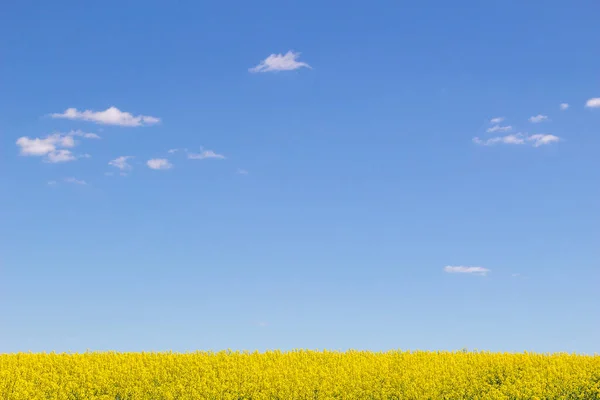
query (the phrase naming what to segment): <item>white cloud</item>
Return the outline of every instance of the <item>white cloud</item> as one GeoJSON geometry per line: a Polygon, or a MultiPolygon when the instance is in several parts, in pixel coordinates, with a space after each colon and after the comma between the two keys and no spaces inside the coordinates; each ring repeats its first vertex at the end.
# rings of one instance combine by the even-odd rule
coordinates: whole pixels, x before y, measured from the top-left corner
{"type": "Polygon", "coordinates": [[[56,185],[57,182],[54,180],[50,180],[52,181],[48,181],[47,184],[51,186],[56,185]]]}
{"type": "Polygon", "coordinates": [[[473,266],[446,266],[445,268],[444,266],[444,271],[448,273],[474,274],[477,275],[486,275],[490,270],[486,268],[473,266]]]}
{"type": "Polygon", "coordinates": [[[58,163],[72,161],[76,160],[78,158],[69,150],[64,149],[60,149],[54,151],[47,154],[45,161],[51,163],[58,163]]]}
{"type": "Polygon", "coordinates": [[[92,133],[84,132],[80,130],[73,130],[66,134],[69,136],[75,136],[82,137],[88,139],[101,139],[101,137],[95,133],[92,133]]]}
{"type": "Polygon", "coordinates": [[[172,148],[174,149],[170,149],[166,152],[169,154],[181,153],[182,152],[187,153],[188,151],[188,149],[186,148],[172,148]]]}
{"type": "Polygon", "coordinates": [[[17,146],[20,146],[20,155],[35,156],[40,156],[48,154],[56,149],[55,143],[47,138],[43,139],[37,138],[31,139],[28,137],[20,137],[16,142],[17,146]]]}
{"type": "Polygon", "coordinates": [[[519,134],[513,134],[504,136],[496,137],[485,140],[483,140],[477,137],[473,138],[473,142],[477,144],[482,145],[488,146],[498,144],[500,143],[505,144],[524,144],[525,140],[522,134],[518,133],[519,134]]]}
{"type": "Polygon", "coordinates": [[[568,109],[569,108],[569,104],[567,103],[561,103],[560,105],[560,109],[563,110],[563,111],[568,109]]]}
{"type": "Polygon", "coordinates": [[[491,124],[498,124],[502,122],[506,118],[502,117],[494,117],[496,118],[492,118],[490,121],[491,124]]]}
{"type": "Polygon", "coordinates": [[[157,170],[164,170],[169,169],[173,167],[171,163],[166,159],[151,159],[147,161],[147,166],[152,169],[157,170]]]}
{"type": "Polygon", "coordinates": [[[135,157],[131,156],[120,156],[113,160],[109,161],[108,165],[113,166],[123,171],[131,170],[132,166],[126,161],[135,157]]]}
{"type": "Polygon", "coordinates": [[[248,175],[248,171],[244,169],[240,169],[242,168],[238,169],[237,169],[236,173],[242,175],[248,175]]]}
{"type": "Polygon", "coordinates": [[[72,161],[79,158],[66,148],[73,148],[76,144],[71,134],[54,133],[43,138],[37,138],[21,137],[16,141],[16,145],[20,148],[20,155],[27,156],[45,156],[44,160],[45,162],[54,163],[72,161]]]}
{"type": "Polygon", "coordinates": [[[65,182],[80,185],[85,185],[87,184],[84,180],[80,180],[73,177],[69,177],[64,179],[65,182]]]}
{"type": "Polygon", "coordinates": [[[478,137],[472,139],[475,144],[486,146],[500,144],[523,145],[529,143],[534,147],[538,147],[544,145],[560,141],[561,139],[556,136],[548,134],[540,134],[528,135],[520,133],[501,136],[483,140],[478,137]]]}
{"type": "Polygon", "coordinates": [[[512,126],[502,126],[496,125],[492,127],[487,129],[488,134],[489,133],[500,132],[507,132],[511,130],[512,130],[512,126]]]}
{"type": "Polygon", "coordinates": [[[42,138],[38,138],[20,137],[16,142],[17,146],[20,147],[20,154],[24,156],[45,156],[44,162],[54,163],[72,161],[78,158],[89,158],[90,154],[85,154],[77,156],[72,153],[69,149],[75,147],[76,143],[73,136],[78,136],[86,138],[100,138],[95,134],[78,131],[72,131],[66,134],[60,133],[54,133],[42,138]]]}
{"type": "Polygon", "coordinates": [[[591,108],[600,108],[600,98],[589,98],[586,103],[586,107],[591,108]]]}
{"type": "Polygon", "coordinates": [[[539,114],[540,115],[530,117],[529,120],[530,122],[534,123],[538,123],[546,121],[548,121],[548,116],[543,115],[539,114]]]}
{"type": "Polygon", "coordinates": [[[82,120],[94,122],[99,124],[125,126],[133,127],[135,126],[152,125],[160,122],[160,119],[155,117],[142,115],[134,116],[130,113],[121,111],[113,106],[105,110],[96,112],[91,110],[79,111],[75,108],[69,108],[63,113],[55,113],[51,114],[52,118],[64,118],[74,120],[82,120]]]}
{"type": "Polygon", "coordinates": [[[261,72],[284,71],[294,70],[302,67],[311,68],[307,63],[298,61],[297,60],[300,55],[300,53],[289,51],[284,55],[282,54],[270,54],[268,57],[255,67],[249,69],[250,72],[254,73],[261,72]]]}
{"type": "Polygon", "coordinates": [[[560,141],[560,138],[556,136],[549,134],[533,134],[535,135],[528,136],[527,139],[528,141],[533,142],[533,146],[536,147],[560,141]]]}
{"type": "Polygon", "coordinates": [[[223,159],[227,158],[224,155],[218,154],[211,150],[204,150],[200,152],[202,153],[189,153],[188,156],[189,159],[223,159]]]}

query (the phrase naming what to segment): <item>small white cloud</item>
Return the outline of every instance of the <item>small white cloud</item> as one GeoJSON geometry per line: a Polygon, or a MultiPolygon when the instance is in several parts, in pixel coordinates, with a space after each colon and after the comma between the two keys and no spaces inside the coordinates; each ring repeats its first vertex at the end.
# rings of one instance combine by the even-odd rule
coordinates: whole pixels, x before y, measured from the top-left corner
{"type": "Polygon", "coordinates": [[[132,166],[126,161],[135,157],[131,156],[120,156],[113,160],[109,161],[108,165],[113,166],[123,171],[131,170],[132,166]]]}
{"type": "Polygon", "coordinates": [[[248,171],[244,169],[237,169],[236,173],[242,175],[248,175],[248,171]]]}
{"type": "Polygon", "coordinates": [[[513,134],[504,136],[496,137],[484,140],[477,137],[473,138],[473,142],[480,145],[488,146],[498,144],[524,144],[525,140],[522,134],[518,133],[519,134],[513,134]]]}
{"type": "Polygon", "coordinates": [[[186,148],[172,148],[174,149],[170,149],[166,152],[169,154],[184,153],[188,153],[188,149],[186,148]]]}
{"type": "Polygon", "coordinates": [[[589,98],[586,103],[586,107],[591,108],[600,108],[600,98],[589,98]]]}
{"type": "Polygon", "coordinates": [[[171,163],[166,159],[151,159],[147,161],[147,166],[152,169],[157,170],[164,170],[169,169],[173,167],[171,163]]]}
{"type": "Polygon", "coordinates": [[[560,109],[563,110],[563,111],[568,109],[569,108],[569,104],[567,103],[561,103],[560,105],[560,109]]]}
{"type": "Polygon", "coordinates": [[[258,327],[267,327],[268,325],[268,323],[263,321],[259,322],[257,324],[258,327]]]}
{"type": "Polygon", "coordinates": [[[492,118],[490,121],[491,124],[498,124],[504,121],[505,118],[503,117],[494,117],[496,118],[492,118]]]}
{"type": "Polygon", "coordinates": [[[560,138],[556,136],[549,134],[533,134],[535,135],[528,136],[527,139],[528,141],[533,142],[533,146],[536,147],[553,143],[561,141],[560,140],[560,138]]]}
{"type": "Polygon", "coordinates": [[[444,271],[448,273],[473,274],[478,275],[485,275],[490,272],[490,270],[486,268],[474,266],[446,266],[445,268],[444,266],[444,271]]]}
{"type": "Polygon", "coordinates": [[[513,277],[518,277],[522,275],[519,273],[514,273],[510,275],[513,277]]]}
{"type": "Polygon", "coordinates": [[[51,186],[56,185],[57,182],[55,180],[51,180],[46,183],[51,186]]]}
{"type": "Polygon", "coordinates": [[[46,158],[44,161],[51,163],[58,163],[72,161],[76,160],[77,158],[70,150],[62,149],[58,150],[56,150],[47,154],[46,158]]]}
{"type": "Polygon", "coordinates": [[[51,114],[51,118],[62,118],[74,120],[82,120],[94,122],[99,124],[123,126],[131,127],[156,124],[160,122],[160,119],[155,117],[142,115],[134,116],[130,113],[121,111],[113,106],[105,110],[96,112],[91,110],[79,111],[75,108],[69,108],[63,113],[55,113],[51,114]]]}
{"type": "Polygon", "coordinates": [[[249,69],[249,71],[253,73],[279,71],[289,71],[304,67],[311,68],[307,63],[298,61],[300,53],[289,51],[285,54],[272,54],[255,67],[249,69]]]}
{"type": "Polygon", "coordinates": [[[492,127],[487,129],[486,131],[489,133],[500,132],[507,132],[511,130],[512,130],[512,126],[504,126],[496,125],[492,127]]]}
{"type": "Polygon", "coordinates": [[[88,139],[101,139],[101,137],[95,133],[92,133],[84,132],[80,130],[73,130],[66,134],[69,136],[75,136],[82,137],[88,139]]]}
{"type": "Polygon", "coordinates": [[[84,185],[88,184],[83,180],[80,180],[73,177],[69,177],[64,179],[65,182],[68,183],[80,185],[84,185]]]}
{"type": "Polygon", "coordinates": [[[528,135],[520,133],[507,135],[483,140],[478,137],[472,139],[475,144],[486,146],[490,146],[500,144],[522,145],[530,142],[533,147],[537,147],[562,140],[556,136],[548,134],[540,134],[528,135]]]}
{"type": "Polygon", "coordinates": [[[530,122],[534,123],[538,123],[546,121],[548,121],[548,116],[543,115],[539,114],[540,115],[530,117],[529,120],[530,122]]]}
{"type": "Polygon", "coordinates": [[[223,159],[227,158],[224,155],[218,154],[211,150],[204,150],[200,152],[202,153],[188,153],[188,158],[191,159],[223,159]]]}

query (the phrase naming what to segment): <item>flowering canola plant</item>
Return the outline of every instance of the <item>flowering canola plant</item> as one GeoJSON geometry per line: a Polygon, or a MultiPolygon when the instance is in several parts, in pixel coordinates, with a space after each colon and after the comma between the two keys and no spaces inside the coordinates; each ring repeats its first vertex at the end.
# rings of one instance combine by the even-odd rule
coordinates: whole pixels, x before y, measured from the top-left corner
{"type": "Polygon", "coordinates": [[[310,399],[375,399],[379,400],[424,399],[580,399],[589,400],[600,399],[600,357],[569,354],[395,351],[384,352],[350,351],[345,352],[296,350],[291,352],[271,351],[263,353],[255,352],[131,353],[105,352],[69,353],[21,353],[0,355],[0,400],[67,399],[212,399],[216,400],[263,399],[275,400],[310,399]]]}

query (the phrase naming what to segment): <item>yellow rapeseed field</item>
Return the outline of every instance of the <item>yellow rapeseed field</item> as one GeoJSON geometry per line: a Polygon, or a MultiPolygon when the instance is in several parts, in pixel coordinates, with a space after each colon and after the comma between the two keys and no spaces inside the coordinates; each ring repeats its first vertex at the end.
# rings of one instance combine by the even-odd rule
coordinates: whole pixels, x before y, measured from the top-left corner
{"type": "Polygon", "coordinates": [[[409,352],[397,351],[383,352],[349,351],[345,352],[296,350],[290,352],[272,351],[264,353],[249,352],[141,353],[91,352],[78,354],[24,353],[0,355],[0,400],[68,399],[365,399],[583,399],[587,400],[600,399],[600,357],[569,354],[499,353],[477,352],[409,352]]]}

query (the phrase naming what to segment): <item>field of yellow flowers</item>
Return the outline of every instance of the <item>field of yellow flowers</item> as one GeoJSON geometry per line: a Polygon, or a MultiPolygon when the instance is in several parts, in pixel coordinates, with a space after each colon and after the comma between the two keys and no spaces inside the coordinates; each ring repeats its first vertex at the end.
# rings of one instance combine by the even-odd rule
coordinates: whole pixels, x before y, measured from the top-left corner
{"type": "Polygon", "coordinates": [[[0,400],[62,399],[268,399],[410,399],[600,399],[600,357],[569,354],[501,353],[475,352],[409,352],[397,351],[383,352],[349,351],[345,352],[296,350],[289,352],[272,351],[263,353],[255,352],[133,353],[100,352],[76,353],[21,353],[0,355],[0,400]]]}

